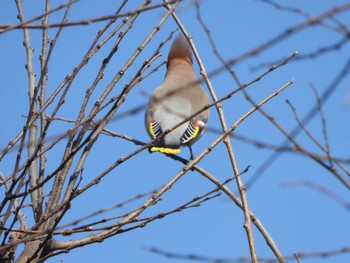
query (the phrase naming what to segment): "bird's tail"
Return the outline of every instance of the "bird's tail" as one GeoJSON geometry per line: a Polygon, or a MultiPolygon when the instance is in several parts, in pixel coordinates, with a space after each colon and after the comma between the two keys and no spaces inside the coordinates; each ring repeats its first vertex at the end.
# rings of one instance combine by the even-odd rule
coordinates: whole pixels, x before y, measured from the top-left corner
{"type": "Polygon", "coordinates": [[[192,64],[192,53],[191,48],[187,40],[183,34],[181,32],[176,38],[173,43],[170,49],[168,56],[168,64],[169,66],[170,61],[174,59],[180,59],[185,60],[191,64],[192,64]]]}

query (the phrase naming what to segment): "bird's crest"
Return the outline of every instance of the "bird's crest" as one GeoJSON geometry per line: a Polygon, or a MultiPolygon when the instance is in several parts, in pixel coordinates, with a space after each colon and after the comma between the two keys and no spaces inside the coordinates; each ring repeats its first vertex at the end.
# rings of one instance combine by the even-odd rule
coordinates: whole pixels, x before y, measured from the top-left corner
{"type": "Polygon", "coordinates": [[[187,40],[183,34],[181,32],[176,38],[173,43],[170,49],[168,56],[168,63],[167,65],[169,66],[170,61],[174,59],[181,59],[186,61],[192,64],[192,53],[191,48],[187,40]]]}

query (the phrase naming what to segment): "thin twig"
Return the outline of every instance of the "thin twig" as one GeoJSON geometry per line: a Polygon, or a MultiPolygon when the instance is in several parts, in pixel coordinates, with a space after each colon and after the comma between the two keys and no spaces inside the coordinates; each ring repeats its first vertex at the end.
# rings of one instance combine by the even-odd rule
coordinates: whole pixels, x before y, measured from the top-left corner
{"type": "MultiPolygon", "coordinates": [[[[16,25],[0,25],[0,30],[1,28],[0,34],[15,29],[38,29],[59,28],[77,26],[85,25],[89,25],[93,23],[109,20],[117,19],[118,18],[132,16],[142,12],[163,7],[165,5],[162,3],[156,4],[148,6],[144,6],[133,11],[123,13],[119,13],[111,15],[106,15],[95,18],[92,18],[78,21],[70,22],[65,22],[46,24],[28,24],[32,22],[40,19],[46,15],[57,11],[65,7],[71,3],[67,3],[61,5],[54,9],[49,12],[45,13],[16,25]]],[[[182,0],[170,0],[169,2],[173,4],[180,2],[182,0]]],[[[75,2],[79,0],[73,1],[75,2]]]]}

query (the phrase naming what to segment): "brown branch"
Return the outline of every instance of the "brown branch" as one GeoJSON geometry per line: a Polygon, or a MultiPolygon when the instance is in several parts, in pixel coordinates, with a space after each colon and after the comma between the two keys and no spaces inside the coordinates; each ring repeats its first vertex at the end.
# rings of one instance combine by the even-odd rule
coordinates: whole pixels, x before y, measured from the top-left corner
{"type": "MultiPolygon", "coordinates": [[[[252,258],[252,262],[258,262],[254,241],[253,234],[251,227],[251,223],[249,214],[249,210],[245,193],[246,189],[239,176],[236,180],[242,201],[245,220],[244,227],[247,234],[250,252],[252,258]]],[[[197,12],[197,18],[204,29],[208,37],[213,48],[215,54],[219,59],[223,65],[223,66],[232,76],[239,86],[242,86],[236,75],[231,69],[229,64],[224,61],[217,48],[211,35],[210,31],[204,22],[201,16],[200,11],[200,7],[198,1],[196,2],[197,12]]],[[[231,161],[235,174],[238,168],[234,155],[231,143],[229,136],[226,140],[226,145],[231,161]]],[[[295,52],[291,57],[287,59],[277,66],[273,66],[267,71],[261,75],[261,78],[268,74],[279,67],[289,63],[287,62],[299,53],[295,52]]],[[[226,127],[225,120],[223,115],[222,108],[218,108],[220,119],[222,126],[224,131],[226,127]]],[[[278,249],[273,250],[276,247],[271,247],[281,263],[285,261],[283,257],[279,252],[278,249]]],[[[244,88],[242,90],[247,99],[247,93],[244,88]]],[[[251,103],[256,107],[257,106],[255,103],[251,103]]],[[[214,95],[214,101],[215,99],[215,93],[214,95]]]]}
{"type": "MultiPolygon", "coordinates": [[[[49,10],[42,14],[27,20],[19,21],[22,23],[15,25],[0,25],[0,34],[7,32],[14,29],[25,29],[28,24],[35,21],[36,21],[49,16],[47,15],[49,15],[62,9],[65,8],[73,3],[75,3],[79,0],[71,0],[67,3],[64,3],[53,9],[49,10]]],[[[40,27],[45,30],[45,26],[40,27]]],[[[43,22],[42,25],[46,25],[43,22]]]]}
{"type": "MultiPolygon", "coordinates": [[[[50,197],[48,203],[48,207],[47,212],[50,214],[56,208],[62,192],[65,179],[72,163],[73,158],[69,159],[64,159],[73,151],[74,153],[74,148],[71,150],[75,133],[80,126],[85,126],[85,122],[81,123],[79,118],[74,128],[70,130],[68,134],[69,136],[66,148],[64,153],[62,162],[65,163],[65,169],[61,170],[57,170],[57,176],[55,176],[54,186],[53,186],[56,190],[50,197]]],[[[56,107],[50,117],[50,119],[54,118],[60,107],[61,106],[70,87],[78,73],[86,64],[92,56],[94,54],[97,52],[95,47],[98,41],[106,31],[116,20],[112,20],[99,31],[96,37],[93,41],[81,62],[74,70],[70,79],[56,107]]],[[[71,195],[70,194],[75,183],[75,179],[67,189],[66,193],[66,197],[71,195]]],[[[117,11],[118,12],[123,8],[126,3],[124,0],[117,11]]],[[[84,114],[83,111],[85,108],[83,103],[81,110],[78,116],[80,116],[84,114]]],[[[124,20],[116,27],[119,28],[127,22],[124,20]]],[[[47,223],[52,224],[53,222],[52,220],[48,220],[47,223]]],[[[48,176],[44,179],[48,182],[48,176]]],[[[89,95],[89,91],[86,94],[87,98],[89,95]]],[[[79,172],[76,172],[72,174],[79,174],[79,172]]],[[[99,48],[103,47],[99,44],[99,48]]],[[[97,77],[98,81],[101,77],[97,77]]],[[[75,155],[71,155],[72,158],[75,155]]]]}
{"type": "MultiPolygon", "coordinates": [[[[322,47],[319,48],[314,51],[311,52],[298,55],[292,62],[296,62],[301,60],[312,59],[313,59],[326,54],[333,51],[338,51],[346,45],[349,41],[349,38],[350,37],[346,36],[341,39],[337,41],[333,44],[322,47]]],[[[251,71],[255,71],[261,68],[265,68],[277,64],[286,59],[287,58],[281,58],[283,59],[278,59],[274,61],[266,63],[262,63],[255,66],[250,67],[251,71]]]]}
{"type": "Polygon", "coordinates": [[[284,129],[281,124],[280,124],[269,114],[265,111],[263,109],[259,108],[259,112],[277,128],[294,146],[297,150],[303,153],[310,158],[333,174],[346,188],[350,189],[350,184],[347,180],[347,179],[342,177],[336,169],[335,170],[333,166],[326,165],[323,161],[319,159],[314,156],[296,141],[293,136],[284,129]]]}
{"type": "MultiPolygon", "coordinates": [[[[145,250],[155,254],[161,255],[161,256],[173,259],[179,259],[195,261],[214,263],[234,263],[251,262],[250,257],[227,258],[210,257],[194,254],[183,254],[171,252],[154,247],[144,247],[145,250]]],[[[346,254],[350,252],[350,247],[343,247],[341,248],[327,251],[313,252],[298,252],[293,254],[285,257],[288,262],[293,261],[301,262],[300,259],[326,258],[333,257],[340,255],[346,254]]],[[[259,262],[273,263],[278,261],[273,258],[259,258],[259,262]]]]}
{"type": "MultiPolygon", "coordinates": [[[[253,263],[258,262],[257,258],[256,249],[255,245],[254,238],[251,226],[251,219],[249,213],[248,201],[246,197],[246,192],[245,187],[239,175],[239,170],[231,142],[230,137],[228,136],[224,138],[224,143],[226,147],[230,160],[233,171],[236,177],[236,181],[239,191],[243,207],[244,217],[245,219],[244,226],[247,235],[250,253],[253,263]]],[[[190,43],[196,59],[199,65],[201,74],[202,75],[211,95],[212,99],[216,102],[217,97],[214,89],[210,81],[200,57],[193,43],[189,37],[188,38],[190,43]]],[[[221,105],[217,103],[216,108],[220,121],[223,132],[226,133],[227,129],[226,118],[225,120],[223,109],[221,105]]],[[[177,23],[185,35],[188,36],[179,19],[174,15],[174,19],[177,23]]],[[[199,15],[199,5],[196,1],[197,9],[199,15]]],[[[201,17],[198,15],[199,19],[201,17]]]]}
{"type": "MultiPolygon", "coordinates": [[[[114,20],[118,18],[127,17],[137,15],[142,12],[151,10],[163,7],[165,5],[164,3],[156,4],[148,6],[144,6],[133,11],[122,13],[118,13],[111,15],[99,16],[101,17],[87,19],[78,21],[69,22],[67,21],[58,23],[44,24],[28,24],[34,21],[38,20],[47,15],[57,11],[71,4],[72,3],[67,3],[59,6],[58,7],[33,18],[16,25],[8,25],[0,24],[0,34],[16,29],[38,29],[59,28],[77,26],[85,25],[89,25],[93,23],[100,22],[108,20],[114,20]]],[[[171,0],[170,3],[175,4],[179,4],[182,0],[171,0]]],[[[77,0],[71,2],[77,2],[77,0]]]]}
{"type": "MultiPolygon", "coordinates": [[[[231,138],[247,144],[252,145],[257,148],[260,148],[278,152],[294,153],[296,154],[303,155],[303,153],[299,151],[295,147],[289,146],[276,145],[276,144],[269,143],[242,135],[243,134],[233,133],[235,134],[230,134],[231,138]]],[[[340,157],[336,157],[332,156],[332,161],[339,163],[350,163],[350,159],[340,157]]],[[[309,151],[315,158],[323,160],[329,160],[329,156],[318,154],[314,152],[309,151]]],[[[208,126],[207,131],[216,134],[221,134],[221,130],[220,130],[216,128],[209,127],[208,126]]]]}
{"type": "Polygon", "coordinates": [[[333,165],[333,159],[331,156],[330,150],[330,146],[327,129],[326,120],[326,118],[323,109],[319,94],[318,93],[316,87],[313,85],[311,85],[311,87],[313,91],[317,101],[317,107],[321,121],[322,127],[322,132],[324,139],[325,146],[323,147],[322,148],[322,149],[326,154],[328,158],[328,160],[331,166],[333,165]]]}
{"type": "MultiPolygon", "coordinates": [[[[164,218],[168,216],[188,209],[200,207],[204,203],[213,199],[221,195],[221,193],[217,193],[212,195],[213,192],[218,192],[218,188],[205,194],[196,197],[182,205],[174,209],[164,212],[158,214],[153,216],[139,219],[135,219],[134,221],[119,225],[121,226],[117,234],[122,234],[134,230],[138,228],[143,228],[150,223],[156,220],[164,218]],[[132,225],[127,228],[121,228],[127,225],[132,225]]],[[[92,227],[88,225],[83,228],[79,229],[63,231],[62,233],[58,232],[55,234],[66,235],[70,235],[71,233],[88,232],[93,232],[99,230],[103,230],[107,231],[111,227],[94,228],[90,228],[92,227]]],[[[63,253],[66,253],[73,248],[65,247],[64,249],[53,251],[43,258],[44,259],[63,253]]],[[[52,244],[53,246],[57,245],[59,241],[52,240],[52,244]]],[[[106,219],[107,221],[115,219],[114,217],[110,219],[106,219]]]]}
{"type": "Polygon", "coordinates": [[[242,61],[243,60],[255,56],[263,51],[268,49],[281,42],[287,38],[298,32],[317,24],[319,24],[324,20],[331,17],[336,14],[339,14],[349,9],[350,7],[350,3],[344,3],[346,4],[339,5],[317,16],[312,17],[306,21],[300,23],[294,26],[287,29],[283,32],[267,41],[252,49],[234,58],[233,58],[226,62],[227,65],[232,65],[242,61]]]}
{"type": "Polygon", "coordinates": [[[282,186],[286,187],[297,186],[304,186],[304,187],[312,189],[332,199],[338,203],[346,209],[350,211],[350,202],[349,202],[338,194],[327,187],[311,181],[305,180],[293,180],[295,181],[291,181],[283,183],[282,182],[282,186]]]}
{"type": "MultiPolygon", "coordinates": [[[[240,123],[256,110],[256,108],[254,108],[248,112],[237,121],[234,126],[232,126],[228,132],[218,137],[218,139],[210,146],[207,149],[202,155],[189,166],[188,164],[182,171],[183,174],[194,166],[196,162],[199,162],[199,158],[203,158],[207,154],[209,153],[211,149],[217,145],[225,137],[240,123]]],[[[259,221],[252,214],[253,221],[257,226],[263,234],[267,241],[269,245],[273,247],[274,242],[268,235],[259,221]]],[[[31,240],[40,240],[43,236],[48,235],[42,232],[34,236],[29,237],[20,241],[25,242],[31,240]]],[[[281,91],[290,85],[289,83],[270,96],[263,100],[259,106],[259,107],[275,96],[281,91]]],[[[147,201],[151,204],[155,202],[159,198],[161,194],[157,193],[157,199],[155,195],[147,201]]],[[[165,192],[165,190],[170,188],[172,184],[176,182],[176,180],[174,180],[162,189],[162,192],[165,192]]],[[[89,239],[88,243],[99,242],[100,238],[94,235],[94,240],[89,239]]],[[[141,207],[133,212],[137,214],[141,213],[140,209],[142,210],[146,208],[146,205],[142,205],[141,207]]],[[[84,245],[80,239],[73,243],[78,246],[84,245]]],[[[114,235],[120,232],[117,231],[109,234],[106,238],[111,235],[114,235]]],[[[64,202],[59,209],[67,207],[64,202]]],[[[132,219],[131,220],[127,220],[123,223],[131,222],[134,220],[132,219]]],[[[223,187],[218,181],[216,184],[221,187],[223,187]]],[[[236,198],[236,202],[239,204],[240,202],[238,198],[236,198]]],[[[118,229],[121,223],[122,222],[118,222],[118,229]]],[[[111,229],[117,227],[115,224],[111,229]]],[[[211,178],[212,179],[215,183],[215,179],[211,178]]],[[[231,194],[231,198],[235,198],[232,196],[231,194]]],[[[132,217],[132,214],[128,215],[132,217]]],[[[178,176],[177,180],[180,178],[178,176]]],[[[138,216],[134,214],[135,217],[138,216]]],[[[226,188],[226,192],[228,191],[226,188]]],[[[78,190],[76,194],[78,194],[78,190]]],[[[14,245],[16,244],[11,244],[14,245]]]]}
{"type": "MultiPolygon", "coordinates": [[[[340,85],[340,84],[350,72],[350,58],[345,64],[326,89],[321,95],[320,99],[323,106],[331,96],[340,85]]],[[[247,182],[246,185],[249,189],[259,178],[277,159],[281,154],[281,152],[274,152],[265,159],[265,160],[247,182]]],[[[305,126],[312,120],[317,113],[317,104],[309,110],[307,114],[301,119],[305,126]]],[[[297,124],[290,132],[291,137],[296,137],[301,131],[301,127],[297,124]]],[[[287,137],[280,145],[280,147],[284,147],[290,143],[290,141],[287,137]]]]}
{"type": "MultiPolygon", "coordinates": [[[[64,249],[66,247],[72,248],[86,245],[92,243],[99,242],[104,239],[117,234],[120,229],[120,225],[122,225],[132,221],[148,207],[155,203],[164,193],[168,190],[189,170],[193,167],[203,158],[216,146],[230,133],[243,121],[254,112],[258,109],[257,108],[253,108],[245,114],[232,126],[224,133],[217,138],[209,147],[196,158],[183,167],[179,173],[174,177],[163,187],[159,191],[153,195],[146,201],[136,210],[128,215],[127,217],[111,227],[110,229],[78,240],[73,240],[65,242],[58,242],[51,248],[54,250],[64,249]]],[[[259,103],[258,107],[260,107],[282,91],[286,88],[291,85],[291,81],[269,96],[259,103]]],[[[137,153],[150,146],[146,145],[134,152],[137,153]]],[[[118,160],[118,162],[122,162],[127,159],[123,157],[118,160]]],[[[109,171],[104,172],[108,173],[109,171]]]]}
{"type": "MultiPolygon", "coordinates": [[[[200,207],[203,203],[213,199],[221,195],[221,193],[214,193],[219,191],[219,188],[215,188],[215,189],[205,194],[195,197],[191,200],[175,208],[168,211],[162,212],[155,215],[143,218],[136,218],[133,222],[128,222],[120,226],[121,228],[118,232],[118,234],[128,232],[137,228],[144,227],[148,224],[158,219],[162,219],[166,217],[175,213],[181,212],[184,210],[200,207]],[[121,227],[132,225],[126,229],[121,227]]],[[[105,218],[98,221],[81,226],[71,229],[60,231],[55,231],[54,234],[57,235],[68,236],[76,233],[93,232],[110,229],[113,225],[109,226],[93,227],[94,225],[103,224],[110,221],[122,218],[124,218],[130,214],[126,213],[121,215],[109,218],[105,218]]],[[[162,202],[162,199],[157,200],[162,202]]]]}
{"type": "MultiPolygon", "coordinates": [[[[111,109],[98,125],[97,128],[92,131],[86,140],[71,152],[61,165],[50,175],[43,181],[43,185],[45,182],[45,180],[50,180],[52,177],[54,175],[61,170],[61,169],[75,154],[79,150],[86,144],[86,148],[87,152],[93,144],[99,134],[104,127],[108,122],[118,108],[124,101],[127,94],[133,86],[132,84],[130,87],[126,87],[123,91],[123,95],[116,102],[111,109]]],[[[146,44],[151,40],[155,33],[159,30],[160,26],[164,23],[167,18],[174,9],[171,9],[167,14],[163,16],[156,28],[148,35],[144,41],[127,62],[125,66],[123,67],[122,72],[123,72],[131,65],[134,60],[141,52],[146,44]]],[[[110,87],[113,87],[122,74],[120,74],[111,82],[110,87]]],[[[36,190],[32,188],[31,191],[36,190]]],[[[108,237],[108,235],[105,236],[108,237]]]]}

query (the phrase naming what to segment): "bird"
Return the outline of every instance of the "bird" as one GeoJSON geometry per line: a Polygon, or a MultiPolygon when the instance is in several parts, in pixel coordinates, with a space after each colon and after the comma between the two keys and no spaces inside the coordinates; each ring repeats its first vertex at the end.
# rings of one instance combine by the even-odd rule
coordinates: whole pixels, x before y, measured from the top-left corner
{"type": "Polygon", "coordinates": [[[167,154],[177,154],[181,152],[180,147],[187,146],[190,151],[190,159],[193,160],[193,152],[191,147],[203,134],[205,130],[209,116],[209,107],[195,116],[191,116],[206,107],[209,103],[209,99],[207,94],[203,89],[197,77],[193,66],[192,51],[188,41],[184,35],[180,33],[173,42],[170,48],[167,61],[167,69],[163,83],[152,92],[145,114],[145,124],[147,132],[152,139],[160,138],[154,145],[149,148],[149,152],[161,152],[167,154]],[[189,118],[191,118],[175,129],[172,128],[189,118]],[[173,129],[165,135],[161,136],[163,132],[169,129],[173,129]]]}

